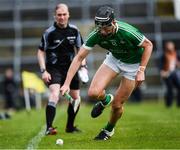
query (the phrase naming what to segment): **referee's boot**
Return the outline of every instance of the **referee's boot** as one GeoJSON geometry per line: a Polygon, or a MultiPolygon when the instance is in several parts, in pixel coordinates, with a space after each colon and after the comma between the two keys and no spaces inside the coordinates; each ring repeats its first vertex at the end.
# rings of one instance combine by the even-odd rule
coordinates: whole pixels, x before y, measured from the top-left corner
{"type": "Polygon", "coordinates": [[[91,112],[91,117],[94,118],[95,118],[102,114],[102,113],[105,108],[105,107],[110,105],[114,98],[112,94],[107,94],[106,98],[110,100],[109,101],[107,104],[103,104],[103,102],[101,101],[97,102],[94,106],[91,112]]]}
{"type": "Polygon", "coordinates": [[[50,127],[46,130],[45,135],[56,135],[57,134],[57,130],[56,127],[50,127]]]}
{"type": "Polygon", "coordinates": [[[69,133],[81,133],[82,131],[78,128],[75,126],[72,128],[66,128],[66,132],[69,133]]]}

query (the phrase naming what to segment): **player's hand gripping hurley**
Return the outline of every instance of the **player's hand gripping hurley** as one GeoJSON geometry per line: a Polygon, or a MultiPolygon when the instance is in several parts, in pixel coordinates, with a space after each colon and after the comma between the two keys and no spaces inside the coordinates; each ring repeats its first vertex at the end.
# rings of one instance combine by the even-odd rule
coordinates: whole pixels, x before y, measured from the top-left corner
{"type": "Polygon", "coordinates": [[[74,112],[76,112],[81,101],[81,99],[80,98],[75,100],[66,92],[63,96],[73,105],[74,112]]]}

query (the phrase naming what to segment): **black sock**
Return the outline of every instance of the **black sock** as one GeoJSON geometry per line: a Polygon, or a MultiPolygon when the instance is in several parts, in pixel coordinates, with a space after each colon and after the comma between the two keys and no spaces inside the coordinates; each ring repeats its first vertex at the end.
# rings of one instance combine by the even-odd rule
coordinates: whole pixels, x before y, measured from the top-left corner
{"type": "Polygon", "coordinates": [[[108,122],[104,129],[110,132],[112,131],[115,126],[115,125],[108,122]]]}
{"type": "Polygon", "coordinates": [[[77,112],[74,112],[73,105],[70,103],[69,103],[67,111],[68,115],[67,119],[67,123],[66,128],[71,130],[72,128],[73,130],[74,125],[74,121],[77,114],[79,110],[80,104],[78,107],[76,111],[77,112]]]}
{"type": "Polygon", "coordinates": [[[52,105],[51,103],[53,102],[48,103],[48,104],[46,108],[46,121],[47,129],[50,127],[52,127],[52,125],[56,112],[56,108],[54,102],[52,105]]]}

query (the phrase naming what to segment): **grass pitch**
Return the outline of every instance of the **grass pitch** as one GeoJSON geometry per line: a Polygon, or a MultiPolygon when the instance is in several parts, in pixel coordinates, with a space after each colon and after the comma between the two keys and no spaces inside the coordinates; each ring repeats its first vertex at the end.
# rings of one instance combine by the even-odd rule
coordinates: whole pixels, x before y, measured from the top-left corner
{"type": "Polygon", "coordinates": [[[67,116],[66,111],[67,105],[63,104],[57,108],[57,114],[55,119],[54,126],[58,126],[58,134],[54,136],[44,136],[42,128],[45,124],[45,114],[44,109],[40,110],[32,110],[29,114],[25,111],[16,112],[12,117],[12,119],[6,120],[0,120],[0,149],[68,149],[180,149],[180,110],[174,106],[168,109],[164,107],[163,103],[148,102],[144,102],[139,104],[125,104],[125,112],[122,117],[117,124],[115,130],[115,134],[110,140],[106,141],[94,141],[93,139],[99,132],[102,127],[104,127],[107,122],[109,116],[110,108],[107,108],[99,118],[94,119],[90,117],[92,106],[83,104],[76,119],[76,123],[81,130],[82,128],[83,133],[71,134],[65,132],[65,127],[67,116]],[[55,144],[56,139],[60,138],[64,140],[64,145],[60,146],[55,144]]]}

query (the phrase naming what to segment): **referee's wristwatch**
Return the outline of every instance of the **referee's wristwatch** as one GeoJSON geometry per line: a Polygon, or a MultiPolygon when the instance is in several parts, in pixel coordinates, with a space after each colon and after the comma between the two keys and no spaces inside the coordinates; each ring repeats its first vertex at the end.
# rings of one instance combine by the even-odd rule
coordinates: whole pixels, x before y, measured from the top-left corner
{"type": "Polygon", "coordinates": [[[42,73],[43,73],[47,70],[45,68],[41,68],[40,71],[42,73]]]}

